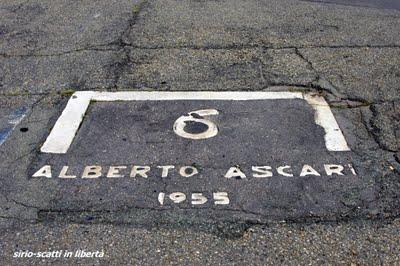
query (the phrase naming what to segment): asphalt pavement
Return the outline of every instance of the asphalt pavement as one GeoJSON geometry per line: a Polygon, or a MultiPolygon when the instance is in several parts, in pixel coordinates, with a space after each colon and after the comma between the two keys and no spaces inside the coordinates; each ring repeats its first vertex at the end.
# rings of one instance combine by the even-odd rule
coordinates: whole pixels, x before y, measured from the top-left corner
{"type": "Polygon", "coordinates": [[[200,265],[252,264],[259,265],[400,265],[400,11],[397,1],[349,0],[306,1],[296,0],[242,0],[27,1],[4,1],[0,5],[0,258],[1,265],[200,265]],[[81,91],[88,91],[92,98],[86,102],[81,91]],[[79,106],[68,113],[68,106],[79,106]]]}

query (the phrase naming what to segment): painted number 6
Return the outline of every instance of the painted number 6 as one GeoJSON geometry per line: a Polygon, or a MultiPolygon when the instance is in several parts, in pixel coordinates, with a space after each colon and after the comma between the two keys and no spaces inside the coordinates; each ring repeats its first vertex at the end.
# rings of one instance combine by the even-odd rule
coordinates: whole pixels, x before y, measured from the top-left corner
{"type": "Polygon", "coordinates": [[[214,109],[206,109],[202,110],[193,111],[185,115],[178,118],[173,125],[173,129],[176,134],[184,138],[193,139],[197,140],[210,138],[216,136],[218,133],[218,129],[216,125],[211,121],[204,118],[204,116],[218,115],[220,113],[214,109]],[[185,131],[185,127],[192,123],[200,123],[206,126],[207,129],[204,131],[199,133],[195,132],[190,133],[190,132],[185,131]]]}

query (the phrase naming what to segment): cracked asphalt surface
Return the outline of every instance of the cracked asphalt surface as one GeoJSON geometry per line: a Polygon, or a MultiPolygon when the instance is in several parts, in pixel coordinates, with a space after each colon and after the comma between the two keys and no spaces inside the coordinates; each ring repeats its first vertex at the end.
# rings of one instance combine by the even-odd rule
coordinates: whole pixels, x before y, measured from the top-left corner
{"type": "Polygon", "coordinates": [[[73,1],[4,1],[0,5],[0,131],[8,125],[7,117],[19,108],[27,108],[26,115],[0,147],[0,257],[3,265],[48,264],[118,265],[131,263],[148,265],[159,264],[281,264],[398,265],[400,261],[400,97],[400,12],[396,6],[369,1],[228,0],[214,1],[201,0],[73,1]],[[206,215],[182,209],[169,213],[153,208],[126,204],[117,208],[92,208],[85,200],[60,203],[63,197],[79,195],[79,190],[67,190],[56,180],[37,181],[30,179],[32,167],[41,157],[39,150],[72,93],[84,90],[114,91],[141,90],[183,91],[188,90],[233,91],[293,91],[318,93],[327,99],[352,149],[358,167],[363,170],[361,185],[347,190],[340,198],[344,212],[331,216],[323,212],[306,216],[286,216],[282,206],[283,217],[260,220],[240,213],[221,215],[220,219],[197,219],[206,215]],[[13,258],[13,253],[20,250],[43,251],[56,249],[69,250],[84,249],[89,251],[104,250],[105,258],[63,259],[13,258]]]}

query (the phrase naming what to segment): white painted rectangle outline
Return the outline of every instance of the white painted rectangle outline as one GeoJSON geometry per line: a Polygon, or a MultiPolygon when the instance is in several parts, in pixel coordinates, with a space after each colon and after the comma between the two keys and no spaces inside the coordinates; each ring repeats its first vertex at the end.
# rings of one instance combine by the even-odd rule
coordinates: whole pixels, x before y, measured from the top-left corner
{"type": "Polygon", "coordinates": [[[315,111],[315,122],[325,129],[325,136],[324,136],[326,148],[330,151],[350,151],[347,143],[328,104],[322,96],[316,95],[311,93],[293,92],[268,92],[260,91],[256,92],[240,91],[225,91],[221,92],[211,91],[176,91],[172,92],[148,91],[132,91],[110,92],[84,91],[80,91],[74,93],[69,100],[65,108],[41,148],[41,152],[48,153],[62,154],[66,153],[71,145],[91,101],[153,101],[194,100],[225,100],[236,101],[259,100],[290,99],[302,99],[312,106],[315,111]]]}

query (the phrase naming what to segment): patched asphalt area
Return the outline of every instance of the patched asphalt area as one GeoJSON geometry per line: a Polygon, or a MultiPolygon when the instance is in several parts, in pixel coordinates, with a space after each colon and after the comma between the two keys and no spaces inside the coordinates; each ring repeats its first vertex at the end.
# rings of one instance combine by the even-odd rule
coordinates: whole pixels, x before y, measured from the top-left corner
{"type": "MultiPolygon", "coordinates": [[[[303,100],[282,100],[243,101],[158,101],[118,103],[93,103],[72,145],[66,154],[40,154],[28,169],[28,183],[39,183],[51,190],[57,191],[51,203],[51,209],[66,213],[70,210],[116,212],[134,209],[154,209],[173,213],[174,209],[200,212],[198,219],[211,220],[217,218],[223,221],[242,216],[264,220],[323,218],[332,219],[348,214],[353,206],[361,206],[366,202],[374,201],[374,187],[370,174],[364,170],[356,154],[349,152],[329,152],[325,146],[324,130],[314,123],[314,110],[303,100]],[[174,122],[181,116],[193,111],[214,108],[220,113],[209,118],[218,124],[219,133],[212,138],[201,140],[186,139],[176,134],[173,129],[174,122]],[[51,178],[44,176],[31,177],[46,165],[51,167],[51,178]],[[94,165],[101,168],[91,179],[85,172],[85,167],[94,165]],[[230,202],[220,203],[213,193],[226,192],[230,202]],[[325,168],[333,164],[343,169],[338,173],[327,172],[325,168]],[[178,192],[184,194],[185,200],[174,202],[170,197],[178,192]],[[205,197],[194,201],[195,193],[201,193],[205,197]],[[109,174],[110,167],[117,167],[115,174],[109,174]],[[159,202],[160,193],[164,193],[166,198],[159,202]],[[64,166],[68,166],[68,171],[60,174],[64,166]],[[279,167],[285,167],[280,174],[279,167]]],[[[199,127],[200,133],[208,129],[199,127]]]]}
{"type": "MultiPolygon", "coordinates": [[[[69,151],[65,154],[43,154],[40,149],[70,96],[44,97],[30,109],[29,115],[18,127],[29,127],[29,134],[19,132],[19,136],[13,134],[2,146],[4,177],[1,182],[5,205],[4,216],[32,221],[108,222],[155,225],[180,223],[189,225],[197,222],[233,221],[252,222],[279,220],[308,221],[342,221],[354,218],[395,217],[398,212],[398,164],[394,153],[383,149],[372,132],[378,123],[386,124],[366,107],[359,107],[360,111],[332,104],[332,110],[352,151],[348,152],[337,152],[327,151],[324,141],[324,130],[315,124],[313,109],[304,100],[274,100],[234,102],[203,101],[195,102],[128,102],[92,103],[69,151]],[[222,113],[214,118],[220,125],[220,135],[197,143],[177,136],[173,131],[173,121],[189,112],[214,106],[222,113]],[[232,195],[229,206],[216,206],[212,194],[216,192],[227,192],[232,195]],[[85,166],[97,165],[102,167],[100,177],[92,179],[82,178],[85,166]],[[254,177],[252,166],[271,166],[272,177],[254,177]],[[344,167],[343,175],[327,174],[323,164],[338,164],[344,167]],[[139,174],[131,178],[131,170],[134,165],[151,167],[146,179],[139,174]],[[52,178],[41,176],[32,178],[33,174],[46,165],[52,166],[52,178]],[[204,206],[193,206],[192,193],[203,193],[207,200],[204,206]],[[195,167],[200,173],[189,177],[182,176],[179,172],[182,166],[195,167]],[[238,175],[228,179],[224,177],[231,167],[236,167],[245,174],[246,178],[238,175]],[[177,204],[168,196],[175,192],[183,192],[187,200],[177,204]],[[311,165],[320,175],[301,176],[304,165],[311,165]],[[107,178],[110,166],[124,166],[116,171],[117,178],[107,178]],[[284,172],[292,173],[293,177],[278,174],[278,166],[291,165],[284,172]],[[162,169],[158,166],[173,165],[167,177],[162,179],[162,169]],[[63,166],[70,166],[64,175],[77,178],[59,178],[63,166]],[[164,205],[160,205],[159,194],[165,192],[164,205]],[[357,174],[352,174],[350,163],[357,174]]],[[[389,140],[384,134],[376,134],[382,138],[389,140]]],[[[4,220],[4,225],[9,224],[10,220],[4,220]]],[[[295,88],[280,88],[288,91],[295,88]]]]}
{"type": "MultiPolygon", "coordinates": [[[[241,262],[252,260],[257,264],[283,263],[394,264],[398,261],[398,219],[400,202],[399,99],[399,11],[368,3],[368,7],[305,1],[156,1],[99,1],[95,3],[72,3],[48,1],[3,1],[0,5],[0,132],[8,132],[0,149],[0,215],[2,260],[7,264],[19,264],[10,255],[20,249],[80,248],[105,249],[108,259],[80,261],[89,264],[140,262],[186,263],[241,262]],[[313,112],[301,103],[293,102],[289,104],[296,114],[287,121],[281,114],[288,113],[282,104],[270,104],[271,116],[245,119],[246,115],[234,115],[237,125],[262,121],[278,130],[268,132],[268,150],[254,148],[258,153],[249,152],[244,146],[260,142],[261,131],[247,134],[252,141],[246,143],[242,134],[236,134],[236,146],[229,146],[230,138],[202,148],[183,144],[171,146],[156,141],[165,137],[172,141],[175,135],[158,131],[159,126],[171,129],[169,107],[179,113],[190,112],[169,104],[159,112],[153,102],[148,109],[156,111],[152,116],[137,116],[137,103],[92,103],[68,155],[44,155],[40,149],[73,92],[80,90],[100,90],[104,91],[135,90],[281,91],[314,92],[322,95],[328,101],[352,151],[337,155],[326,150],[321,141],[323,132],[312,121],[313,112]],[[32,178],[32,173],[44,164],[51,163],[57,176],[65,163],[71,166],[68,172],[81,176],[83,164],[125,165],[129,168],[138,160],[151,166],[168,163],[177,166],[199,164],[201,178],[193,183],[182,178],[177,171],[171,171],[171,179],[159,180],[154,175],[133,181],[128,177],[111,180],[106,177],[88,180],[32,178]],[[257,183],[250,170],[253,161],[274,166],[287,158],[296,173],[304,163],[310,163],[323,174],[320,162],[353,164],[358,174],[355,178],[334,176],[280,177],[275,170],[271,178],[257,183]],[[232,199],[232,209],[228,211],[213,205],[213,188],[241,192],[232,199]],[[224,180],[222,176],[233,163],[248,174],[247,180],[224,180]],[[279,117],[287,127],[302,123],[307,134],[289,135],[273,117],[279,117]],[[192,193],[208,192],[206,207],[190,206],[192,193]],[[179,189],[187,195],[186,206],[171,203],[169,193],[179,189]],[[165,205],[161,206],[158,198],[160,190],[166,189],[165,205]],[[141,118],[142,131],[128,125],[141,118]],[[147,137],[140,140],[150,145],[141,146],[135,141],[140,133],[147,137]],[[260,201],[257,197],[258,192],[264,196],[260,201]]],[[[250,113],[260,105],[240,106],[250,113]]],[[[31,259],[32,263],[53,263],[31,259]]],[[[230,113],[238,113],[238,107],[230,113]]]]}

